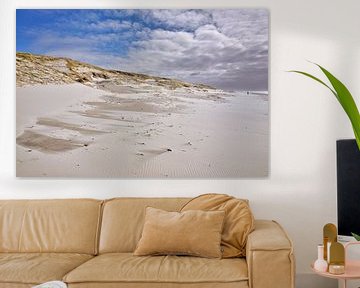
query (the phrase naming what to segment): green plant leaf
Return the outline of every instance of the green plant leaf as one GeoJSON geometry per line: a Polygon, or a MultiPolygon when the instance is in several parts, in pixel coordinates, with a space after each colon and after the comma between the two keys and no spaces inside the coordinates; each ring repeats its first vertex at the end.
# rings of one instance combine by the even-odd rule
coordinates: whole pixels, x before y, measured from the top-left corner
{"type": "Polygon", "coordinates": [[[329,89],[334,95],[337,99],[347,115],[351,123],[354,133],[359,150],[360,150],[360,115],[354,99],[349,91],[344,84],[328,71],[320,65],[313,63],[318,66],[325,75],[330,82],[333,87],[333,89],[323,81],[316,77],[308,73],[301,71],[296,70],[288,71],[301,74],[310,78],[320,83],[329,89]]]}
{"type": "Polygon", "coordinates": [[[334,94],[337,99],[338,97],[338,96],[334,90],[324,82],[318,78],[306,72],[295,70],[291,70],[287,72],[291,72],[301,74],[306,76],[320,83],[326,87],[334,94]]]}
{"type": "Polygon", "coordinates": [[[360,150],[360,136],[354,128],[353,127],[354,133],[356,140],[359,150],[360,150]]]}
{"type": "Polygon", "coordinates": [[[337,98],[348,116],[351,122],[359,149],[360,149],[360,115],[357,107],[353,97],[349,91],[344,84],[328,71],[320,65],[316,64],[322,71],[329,80],[332,85],[338,96],[337,98]]]}
{"type": "Polygon", "coordinates": [[[354,238],[358,241],[360,241],[360,235],[353,233],[351,233],[354,238]]]}

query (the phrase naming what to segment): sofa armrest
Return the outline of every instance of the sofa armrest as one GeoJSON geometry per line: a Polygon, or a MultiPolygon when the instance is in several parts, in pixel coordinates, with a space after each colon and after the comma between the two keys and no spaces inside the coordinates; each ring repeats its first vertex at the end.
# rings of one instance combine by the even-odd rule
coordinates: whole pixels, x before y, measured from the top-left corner
{"type": "Polygon", "coordinates": [[[255,220],[255,229],[248,237],[246,251],[246,258],[248,267],[249,281],[249,288],[266,288],[270,287],[285,288],[294,288],[295,284],[294,282],[295,262],[293,252],[293,246],[291,241],[282,227],[277,222],[268,220],[255,220]]]}

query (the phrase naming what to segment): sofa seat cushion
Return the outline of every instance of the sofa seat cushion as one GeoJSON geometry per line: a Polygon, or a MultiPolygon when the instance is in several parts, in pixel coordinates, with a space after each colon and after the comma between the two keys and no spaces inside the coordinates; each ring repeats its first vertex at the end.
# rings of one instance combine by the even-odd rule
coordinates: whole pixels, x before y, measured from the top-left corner
{"type": "MultiPolygon", "coordinates": [[[[171,283],[169,282],[155,283],[144,282],[140,283],[130,282],[125,283],[115,282],[109,283],[111,282],[74,283],[68,284],[67,288],[129,288],[249,288],[247,281],[242,281],[240,282],[208,282],[186,283],[171,283]]],[[[24,287],[3,287],[5,288],[22,288],[24,287]]],[[[0,288],[3,288],[1,285],[0,283],[0,288]]]]}
{"type": "Polygon", "coordinates": [[[32,284],[27,284],[11,283],[1,283],[0,281],[0,288],[31,288],[35,286],[32,284]]]}
{"type": "Polygon", "coordinates": [[[64,277],[64,281],[68,283],[96,283],[103,282],[148,283],[220,283],[247,282],[248,278],[247,264],[244,259],[209,259],[197,257],[181,256],[135,256],[130,253],[112,253],[98,256],[78,267],[64,277]]]}
{"type": "Polygon", "coordinates": [[[59,253],[0,253],[0,283],[37,284],[54,280],[62,280],[63,276],[78,266],[92,258],[93,256],[85,254],[59,253]]]}

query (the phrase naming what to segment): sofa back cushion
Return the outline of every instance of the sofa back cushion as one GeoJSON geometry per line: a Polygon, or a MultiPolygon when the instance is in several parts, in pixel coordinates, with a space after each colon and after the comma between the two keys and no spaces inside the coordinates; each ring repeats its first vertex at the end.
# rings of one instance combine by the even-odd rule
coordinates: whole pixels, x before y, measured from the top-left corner
{"type": "Polygon", "coordinates": [[[28,253],[49,252],[97,254],[97,241],[101,211],[102,201],[87,199],[67,199],[65,200],[0,200],[0,253],[9,252],[24,252],[28,253]]]}
{"type": "Polygon", "coordinates": [[[189,198],[118,198],[108,200],[104,202],[99,248],[99,253],[108,253],[125,252],[129,253],[134,251],[138,242],[141,237],[144,222],[145,210],[148,206],[169,211],[179,211],[183,205],[189,201],[189,198]]]}

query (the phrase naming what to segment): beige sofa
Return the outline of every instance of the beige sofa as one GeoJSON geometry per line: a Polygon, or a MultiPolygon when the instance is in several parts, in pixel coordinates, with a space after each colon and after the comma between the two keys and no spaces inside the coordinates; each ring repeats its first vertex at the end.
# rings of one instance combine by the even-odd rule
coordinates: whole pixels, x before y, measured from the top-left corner
{"type": "Polygon", "coordinates": [[[51,280],[62,280],[72,288],[114,287],[125,288],[145,287],[150,288],[240,288],[244,287],[261,288],[294,288],[294,258],[291,242],[282,228],[275,222],[267,220],[256,220],[255,231],[249,235],[246,258],[222,259],[211,259],[183,256],[151,256],[139,257],[131,255],[141,235],[145,207],[150,206],[172,211],[178,210],[190,199],[182,198],[119,198],[103,201],[90,199],[64,200],[0,200],[0,288],[9,287],[28,287],[51,280]]]}

